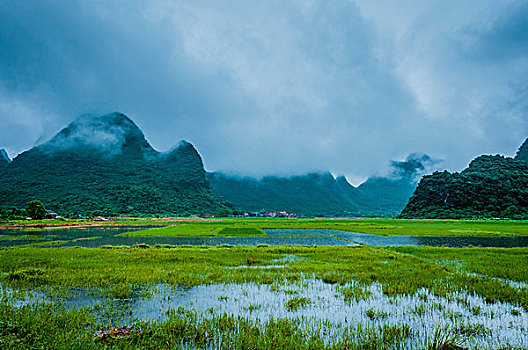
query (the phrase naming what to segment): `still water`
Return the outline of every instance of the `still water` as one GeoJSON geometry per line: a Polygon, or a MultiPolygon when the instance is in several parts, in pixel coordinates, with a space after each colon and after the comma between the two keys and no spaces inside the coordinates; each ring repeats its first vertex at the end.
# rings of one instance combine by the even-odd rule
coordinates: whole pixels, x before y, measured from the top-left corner
{"type": "Polygon", "coordinates": [[[257,245],[261,244],[274,245],[305,245],[328,246],[351,246],[361,244],[376,246],[436,246],[459,247],[475,246],[488,247],[528,247],[528,236],[516,237],[462,237],[444,236],[430,237],[408,236],[381,236],[340,231],[315,229],[311,230],[265,230],[267,236],[242,237],[126,237],[115,236],[121,233],[141,230],[160,226],[131,225],[129,226],[99,226],[77,227],[58,229],[0,229],[0,246],[11,246],[33,244],[39,244],[55,241],[66,241],[52,247],[78,246],[85,247],[99,247],[105,245],[129,245],[144,244],[153,245],[157,244],[180,245],[214,246],[226,244],[233,245],[257,245]]]}
{"type": "MultiPolygon", "coordinates": [[[[280,318],[296,320],[301,328],[308,330],[319,330],[321,338],[329,341],[338,337],[349,327],[363,326],[374,327],[385,325],[406,325],[411,327],[413,334],[407,341],[406,348],[424,348],[424,340],[427,344],[437,328],[449,325],[453,332],[462,333],[472,329],[479,330],[472,338],[460,339],[470,349],[497,348],[507,345],[523,347],[528,346],[528,313],[519,306],[499,302],[490,304],[477,295],[459,292],[440,297],[423,288],[412,295],[400,295],[389,297],[384,294],[381,284],[361,285],[353,281],[342,286],[329,284],[317,279],[305,279],[293,284],[280,282],[273,286],[250,283],[238,284],[219,284],[201,285],[189,288],[162,283],[138,289],[125,299],[100,296],[98,289],[84,288],[73,288],[65,297],[55,300],[48,298],[44,292],[37,292],[30,297],[16,300],[17,306],[39,302],[54,302],[67,308],[86,308],[94,313],[100,322],[118,325],[132,325],[137,319],[154,321],[167,319],[171,315],[189,311],[197,313],[201,317],[211,317],[215,315],[227,315],[248,318],[255,322],[264,322],[271,318],[280,318]],[[341,292],[343,288],[361,288],[366,293],[362,299],[346,301],[341,292]],[[288,301],[298,297],[306,298],[307,303],[295,309],[288,307],[288,301]]],[[[0,285],[0,295],[8,296],[11,290],[0,285]]]]}

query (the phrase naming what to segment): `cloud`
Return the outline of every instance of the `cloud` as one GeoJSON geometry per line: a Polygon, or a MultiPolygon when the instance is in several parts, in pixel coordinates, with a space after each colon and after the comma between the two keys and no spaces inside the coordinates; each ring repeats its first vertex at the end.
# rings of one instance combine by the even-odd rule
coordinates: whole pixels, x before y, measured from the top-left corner
{"type": "Polygon", "coordinates": [[[124,145],[128,142],[133,142],[140,146],[145,147],[143,134],[131,120],[124,115],[116,113],[100,116],[96,116],[88,114],[79,117],[62,130],[48,142],[44,144],[46,151],[54,151],[67,149],[76,147],[80,145],[101,149],[108,155],[114,155],[120,153],[124,145]]]}
{"type": "Polygon", "coordinates": [[[270,174],[283,175],[328,169],[351,178],[363,178],[373,173],[387,173],[388,159],[401,159],[416,150],[444,159],[449,170],[460,170],[475,156],[484,153],[513,154],[527,134],[528,54],[525,49],[528,5],[521,1],[468,1],[455,5],[438,1],[373,2],[369,1],[269,1],[258,3],[236,0],[225,3],[213,1],[94,1],[0,2],[0,123],[11,131],[0,131],[0,145],[13,155],[33,145],[36,139],[45,140],[76,117],[88,112],[98,115],[118,110],[127,114],[141,127],[150,142],[160,151],[169,149],[183,138],[193,143],[202,155],[207,169],[243,175],[260,176],[270,174]]]}
{"type": "Polygon", "coordinates": [[[443,160],[433,159],[428,154],[414,153],[410,153],[404,161],[391,161],[392,172],[390,177],[400,179],[409,179],[413,181],[418,181],[423,175],[430,174],[435,171],[441,169],[443,160]]]}
{"type": "Polygon", "coordinates": [[[438,126],[445,143],[440,146],[446,154],[454,154],[456,147],[465,154],[471,151],[476,153],[499,152],[510,154],[515,145],[526,135],[528,128],[526,101],[521,91],[526,89],[528,74],[528,51],[523,49],[528,43],[528,23],[524,20],[528,14],[528,5],[521,1],[510,1],[498,3],[493,1],[466,1],[455,6],[439,1],[418,2],[404,1],[397,5],[384,2],[359,1],[361,11],[374,25],[380,38],[378,51],[392,62],[394,74],[406,85],[414,97],[417,109],[421,116],[438,126]],[[448,131],[450,128],[455,131],[450,138],[448,131]]]}

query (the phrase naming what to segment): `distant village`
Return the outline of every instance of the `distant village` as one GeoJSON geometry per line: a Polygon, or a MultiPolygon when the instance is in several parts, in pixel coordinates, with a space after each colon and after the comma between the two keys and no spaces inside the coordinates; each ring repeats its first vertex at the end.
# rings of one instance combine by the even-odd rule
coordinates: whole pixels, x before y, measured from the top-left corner
{"type": "Polygon", "coordinates": [[[292,213],[288,213],[285,211],[281,211],[277,212],[246,212],[242,215],[239,216],[246,217],[258,217],[277,218],[296,218],[299,216],[296,214],[292,213]]]}
{"type": "MultiPolygon", "coordinates": [[[[274,212],[263,212],[246,212],[233,216],[240,217],[251,217],[274,218],[296,218],[301,217],[296,214],[284,211],[274,212]]],[[[129,215],[117,215],[119,216],[109,217],[97,216],[90,219],[97,221],[107,221],[112,220],[133,219],[136,217],[129,215]]],[[[46,214],[45,219],[63,219],[63,217],[54,212],[50,210],[46,210],[46,214]]],[[[200,217],[206,219],[215,218],[215,216],[210,214],[206,214],[200,217]]],[[[26,220],[32,220],[29,216],[26,220]]],[[[79,215],[79,219],[83,217],[79,215]]]]}

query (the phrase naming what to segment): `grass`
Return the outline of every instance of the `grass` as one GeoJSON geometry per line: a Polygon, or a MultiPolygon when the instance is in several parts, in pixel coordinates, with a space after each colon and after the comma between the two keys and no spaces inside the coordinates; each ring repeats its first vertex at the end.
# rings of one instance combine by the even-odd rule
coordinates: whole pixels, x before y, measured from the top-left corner
{"type": "Polygon", "coordinates": [[[391,247],[386,249],[388,250],[404,254],[409,254],[440,265],[452,266],[465,272],[510,280],[520,282],[528,282],[528,250],[525,248],[510,248],[506,249],[498,248],[457,248],[435,247],[391,247]]]}
{"type": "MultiPolygon", "coordinates": [[[[489,302],[502,301],[528,310],[528,289],[513,288],[497,278],[528,282],[527,267],[528,249],[396,247],[378,248],[365,246],[351,247],[264,246],[258,247],[231,246],[215,247],[166,247],[59,248],[49,249],[22,247],[0,249],[0,282],[19,290],[43,288],[57,290],[80,286],[101,288],[113,298],[124,300],[144,290],[144,286],[160,282],[176,285],[193,286],[210,283],[236,283],[251,282],[273,286],[280,284],[286,290],[285,309],[294,311],[317,304],[316,299],[286,292],[288,286],[312,277],[336,286],[336,293],[349,303],[370,298],[369,284],[377,282],[386,296],[412,295],[424,288],[437,295],[450,297],[451,293],[462,291],[480,295],[489,302]],[[274,265],[278,260],[285,266],[279,269],[232,269],[237,266],[274,265]]],[[[375,324],[391,316],[377,307],[364,310],[365,318],[374,324],[369,326],[357,325],[346,329],[338,336],[322,337],[328,327],[323,323],[307,329],[300,326],[302,320],[272,318],[261,324],[250,318],[216,314],[214,310],[200,315],[182,309],[172,310],[164,321],[134,321],[122,336],[96,337],[101,331],[119,328],[119,324],[99,324],[92,313],[112,313],[103,306],[98,309],[65,310],[48,304],[14,307],[9,296],[0,294],[0,347],[17,349],[36,348],[76,349],[125,348],[181,348],[324,349],[380,349],[405,348],[406,341],[413,336],[413,330],[407,325],[375,324]]],[[[457,323],[456,328],[440,328],[424,337],[424,349],[459,349],[465,339],[489,336],[489,330],[480,324],[457,323]]],[[[248,315],[262,310],[261,304],[253,303],[247,307],[248,315]]],[[[410,311],[420,316],[429,311],[425,305],[410,311]]],[[[221,301],[231,302],[232,296],[222,295],[221,301]]],[[[512,314],[521,312],[511,309],[512,314]]]]}
{"type": "Polygon", "coordinates": [[[8,302],[1,302],[0,307],[0,346],[7,349],[47,348],[54,349],[159,349],[204,348],[227,349],[261,349],[265,350],[280,349],[392,349],[395,344],[404,344],[405,339],[413,335],[409,326],[405,325],[370,327],[359,326],[347,328],[342,336],[336,337],[330,341],[326,341],[319,336],[324,330],[324,325],[306,331],[299,327],[299,320],[273,319],[261,324],[247,318],[222,315],[212,315],[208,317],[200,317],[194,313],[183,310],[178,310],[171,313],[166,321],[151,322],[139,321],[132,327],[120,327],[109,324],[100,324],[85,310],[58,310],[50,304],[43,304],[29,307],[15,308],[8,302]],[[111,336],[100,336],[105,333],[111,336]]]}
{"type": "MultiPolygon", "coordinates": [[[[127,236],[209,236],[218,235],[222,228],[244,228],[261,230],[272,229],[318,229],[337,230],[386,236],[397,235],[426,236],[528,236],[528,221],[490,220],[414,220],[392,219],[300,219],[244,218],[200,219],[156,219],[142,218],[137,220],[116,221],[106,222],[69,220],[65,221],[52,220],[30,221],[12,221],[4,223],[11,225],[51,225],[62,226],[67,224],[76,225],[85,225],[89,224],[106,225],[153,225],[158,224],[171,225],[171,228],[157,228],[129,233],[127,236]]],[[[255,231],[249,233],[249,235],[256,235],[255,231]]],[[[242,230],[239,234],[244,234],[242,230]]]]}
{"type": "Polygon", "coordinates": [[[30,235],[12,236],[14,235],[0,235],[0,241],[15,241],[20,240],[35,241],[42,240],[42,238],[38,236],[30,235]]]}
{"type": "Polygon", "coordinates": [[[341,293],[343,294],[344,298],[345,301],[350,302],[354,301],[357,302],[361,300],[367,299],[370,297],[371,293],[366,287],[367,286],[354,285],[350,287],[345,287],[341,289],[341,293]]]}
{"type": "MultiPolygon", "coordinates": [[[[55,286],[59,287],[88,286],[128,290],[133,286],[162,282],[178,285],[191,286],[210,283],[239,283],[250,282],[272,285],[276,280],[298,281],[305,277],[314,277],[322,280],[326,283],[343,285],[350,282],[368,285],[374,282],[380,283],[385,295],[413,294],[423,287],[440,296],[461,290],[480,295],[490,302],[499,301],[508,302],[528,309],[528,288],[515,288],[500,280],[490,278],[489,274],[499,273],[497,267],[484,260],[497,249],[487,248],[472,248],[471,262],[483,275],[469,275],[458,268],[446,266],[435,259],[424,258],[431,248],[417,248],[400,251],[404,248],[342,247],[304,247],[300,246],[260,247],[224,247],[195,247],[149,248],[114,247],[110,249],[100,248],[64,248],[52,249],[30,248],[9,248],[0,250],[0,280],[21,287],[55,286]],[[263,266],[276,264],[277,260],[283,259],[288,255],[294,255],[304,259],[284,262],[284,267],[279,269],[232,269],[237,266],[257,265],[263,266]],[[35,268],[40,273],[31,275],[21,273],[35,268]]],[[[511,260],[516,264],[524,262],[528,253],[528,248],[503,249],[503,262],[511,260]]],[[[354,291],[345,289],[341,292],[346,300],[356,300],[369,297],[366,289],[354,291]]],[[[527,282],[525,264],[511,270],[509,276],[517,281],[527,282]]]]}
{"type": "Polygon", "coordinates": [[[251,227],[231,227],[220,224],[202,223],[197,223],[195,224],[184,224],[155,228],[123,233],[122,233],[117,236],[132,237],[172,237],[183,236],[187,237],[210,236],[255,236],[266,235],[263,231],[257,228],[251,227]]]}
{"type": "Polygon", "coordinates": [[[288,310],[291,311],[295,311],[301,308],[308,306],[311,302],[310,298],[304,297],[292,297],[294,298],[289,299],[286,304],[288,310]]]}

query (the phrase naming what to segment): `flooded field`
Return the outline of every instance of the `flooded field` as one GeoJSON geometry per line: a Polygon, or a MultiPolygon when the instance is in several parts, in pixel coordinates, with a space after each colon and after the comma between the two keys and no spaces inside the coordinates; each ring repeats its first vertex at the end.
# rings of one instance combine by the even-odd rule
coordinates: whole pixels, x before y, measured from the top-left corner
{"type": "MultiPolygon", "coordinates": [[[[165,229],[152,225],[92,226],[61,229],[2,229],[0,235],[0,308],[0,344],[13,349],[46,344],[48,348],[83,348],[270,349],[528,349],[528,242],[525,236],[386,236],[327,229],[271,229],[239,228],[227,230],[232,236],[222,236],[226,231],[208,226],[198,231],[202,236],[154,236],[165,229]]],[[[182,227],[192,235],[194,228],[182,227]]]]}
{"type": "MultiPolygon", "coordinates": [[[[99,324],[111,324],[117,327],[129,327],[140,322],[165,322],[174,317],[183,317],[187,314],[205,320],[228,315],[235,319],[241,318],[259,327],[265,327],[270,320],[288,320],[308,334],[319,337],[327,346],[342,338],[351,330],[366,329],[392,329],[406,330],[398,344],[387,344],[392,348],[427,349],[433,341],[437,332],[444,332],[449,339],[455,339],[459,348],[476,349],[491,348],[496,349],[509,347],[528,348],[528,313],[521,307],[507,303],[487,303],[482,297],[464,292],[451,293],[443,297],[432,294],[426,289],[421,289],[411,295],[386,296],[378,283],[364,285],[353,281],[342,285],[326,283],[317,279],[302,279],[295,284],[282,281],[269,285],[250,283],[201,285],[190,288],[160,284],[139,288],[126,298],[103,297],[100,290],[89,288],[71,288],[65,297],[59,298],[48,297],[45,293],[36,293],[29,297],[14,298],[8,290],[3,291],[2,303],[9,298],[19,307],[36,303],[52,302],[59,308],[84,310],[95,318],[99,324]]],[[[222,348],[218,341],[211,344],[211,348],[222,348]]]]}
{"type": "Polygon", "coordinates": [[[458,247],[476,246],[487,247],[528,247],[528,236],[505,236],[495,237],[461,236],[383,236],[334,230],[318,229],[264,229],[266,235],[252,236],[160,236],[122,236],[123,233],[139,231],[163,226],[143,225],[129,225],[127,226],[93,226],[56,229],[0,229],[0,246],[35,245],[62,247],[98,247],[106,245],[118,246],[123,245],[133,246],[138,244],[157,245],[194,245],[198,246],[241,245],[304,245],[327,246],[351,246],[359,244],[364,244],[374,246],[435,246],[458,247]]]}
{"type": "Polygon", "coordinates": [[[502,237],[455,236],[381,236],[369,234],[330,230],[293,230],[266,230],[265,232],[270,235],[281,235],[300,236],[309,234],[318,235],[323,235],[350,242],[375,246],[435,246],[458,247],[476,246],[487,247],[501,247],[505,248],[518,247],[528,247],[528,236],[502,237]]]}

